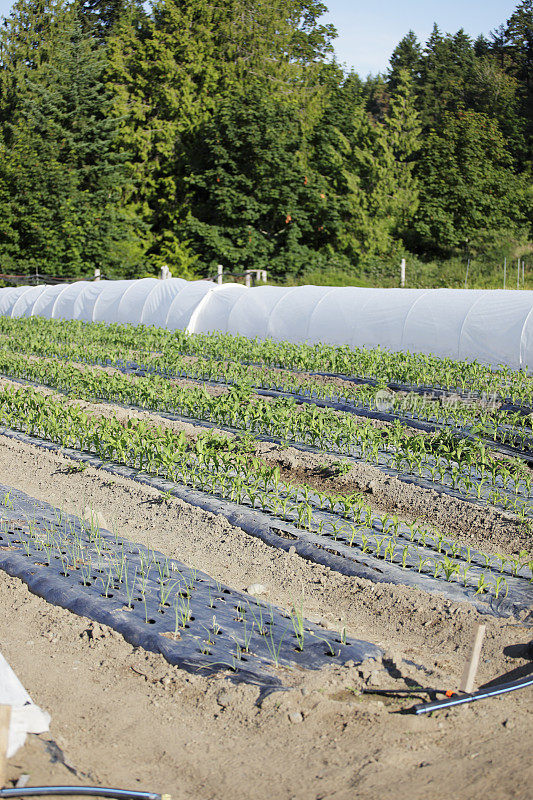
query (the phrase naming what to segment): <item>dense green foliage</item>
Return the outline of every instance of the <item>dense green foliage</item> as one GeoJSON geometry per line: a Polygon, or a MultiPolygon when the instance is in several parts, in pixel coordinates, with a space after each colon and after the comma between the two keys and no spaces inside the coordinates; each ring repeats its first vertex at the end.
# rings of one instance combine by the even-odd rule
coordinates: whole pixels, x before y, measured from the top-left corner
{"type": "Polygon", "coordinates": [[[331,59],[335,29],[319,22],[326,6],[316,0],[155,0],[149,8],[135,0],[18,0],[0,30],[0,256],[3,272],[71,277],[90,276],[96,266],[108,277],[144,275],[167,263],[176,276],[213,276],[219,262],[230,272],[267,267],[273,281],[392,283],[400,256],[410,257],[412,285],[457,285],[464,275],[453,267],[469,258],[485,265],[472,270],[480,284],[488,282],[492,263],[527,252],[532,237],[533,67],[533,0],[522,0],[509,20],[487,38],[470,39],[463,31],[443,35],[436,26],[424,47],[411,30],[392,52],[388,73],[363,79],[345,71],[331,59]]]}

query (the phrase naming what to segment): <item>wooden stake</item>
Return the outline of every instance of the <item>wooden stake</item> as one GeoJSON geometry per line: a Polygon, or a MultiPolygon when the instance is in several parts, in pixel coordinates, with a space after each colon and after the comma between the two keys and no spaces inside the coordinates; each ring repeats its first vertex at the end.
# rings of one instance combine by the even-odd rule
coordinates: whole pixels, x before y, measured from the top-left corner
{"type": "Polygon", "coordinates": [[[11,706],[5,705],[0,705],[0,788],[5,788],[5,784],[7,779],[7,753],[9,732],[11,715],[11,706]]]}
{"type": "Polygon", "coordinates": [[[484,637],[486,628],[485,624],[477,623],[473,639],[471,655],[465,666],[460,686],[460,691],[468,694],[472,692],[477,671],[484,637]]]}

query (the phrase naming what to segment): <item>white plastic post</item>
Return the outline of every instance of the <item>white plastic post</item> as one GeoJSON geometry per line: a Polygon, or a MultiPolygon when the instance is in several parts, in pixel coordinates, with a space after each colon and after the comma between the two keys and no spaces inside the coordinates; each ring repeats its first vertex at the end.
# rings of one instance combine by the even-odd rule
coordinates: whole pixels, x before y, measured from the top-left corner
{"type": "Polygon", "coordinates": [[[267,272],[266,270],[262,270],[261,273],[261,278],[264,283],[267,283],[267,272]]]}
{"type": "Polygon", "coordinates": [[[504,257],[504,274],[503,287],[505,290],[506,286],[506,257],[504,257]]]}
{"type": "Polygon", "coordinates": [[[517,262],[517,289],[519,289],[520,281],[520,259],[518,259],[517,262]]]}
{"type": "Polygon", "coordinates": [[[400,270],[401,268],[400,275],[400,284],[401,288],[405,288],[405,284],[406,260],[407,259],[403,258],[401,260],[400,270]]]}
{"type": "Polygon", "coordinates": [[[220,263],[217,267],[217,283],[218,285],[222,285],[223,281],[223,267],[220,263]]]}
{"type": "Polygon", "coordinates": [[[251,286],[251,271],[247,270],[245,273],[245,286],[248,288],[252,287],[251,286]]]}
{"type": "Polygon", "coordinates": [[[470,263],[470,259],[468,259],[467,263],[465,279],[464,289],[467,289],[468,276],[470,263]]]}
{"type": "Polygon", "coordinates": [[[101,278],[101,272],[99,268],[95,268],[94,273],[94,279],[95,281],[99,281],[101,278]]]}

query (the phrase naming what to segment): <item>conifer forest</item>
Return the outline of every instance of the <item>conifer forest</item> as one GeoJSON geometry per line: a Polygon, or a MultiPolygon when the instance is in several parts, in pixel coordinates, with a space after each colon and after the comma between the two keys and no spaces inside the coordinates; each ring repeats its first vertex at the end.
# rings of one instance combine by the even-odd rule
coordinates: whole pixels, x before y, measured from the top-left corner
{"type": "Polygon", "coordinates": [[[327,7],[318,0],[159,0],[149,4],[128,0],[18,0],[0,26],[0,274],[42,275],[65,279],[91,278],[97,267],[106,278],[155,276],[165,263],[175,277],[213,277],[219,263],[229,272],[267,268],[270,282],[395,286],[400,258],[407,258],[409,286],[464,286],[466,262],[470,262],[472,283],[483,288],[502,287],[503,262],[533,264],[533,0],[522,0],[491,34],[473,39],[462,30],[447,33],[436,26],[425,43],[410,30],[396,45],[385,73],[365,76],[349,71],[334,59],[335,27],[320,21],[327,7]]]}

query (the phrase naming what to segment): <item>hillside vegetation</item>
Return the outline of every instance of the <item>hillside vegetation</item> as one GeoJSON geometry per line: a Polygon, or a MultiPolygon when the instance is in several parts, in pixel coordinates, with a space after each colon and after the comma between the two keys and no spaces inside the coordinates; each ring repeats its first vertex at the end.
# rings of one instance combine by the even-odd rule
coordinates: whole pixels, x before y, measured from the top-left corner
{"type": "MultiPolygon", "coordinates": [[[[60,0],[18,0],[0,30],[0,261],[2,273],[43,274],[66,278],[91,277],[96,266],[109,278],[153,275],[164,263],[183,278],[212,276],[220,262],[229,273],[265,267],[272,282],[287,283],[397,285],[399,258],[407,257],[409,286],[463,286],[467,259],[471,261],[469,285],[501,286],[503,261],[525,255],[531,262],[533,111],[533,0],[523,0],[497,30],[473,40],[463,31],[444,33],[436,27],[425,44],[410,30],[393,50],[387,73],[365,78],[342,68],[333,57],[334,28],[321,22],[326,6],[315,0],[158,0],[149,6],[130,0],[67,2],[60,0]]],[[[508,286],[516,285],[516,261],[509,270],[508,286]]]]}

